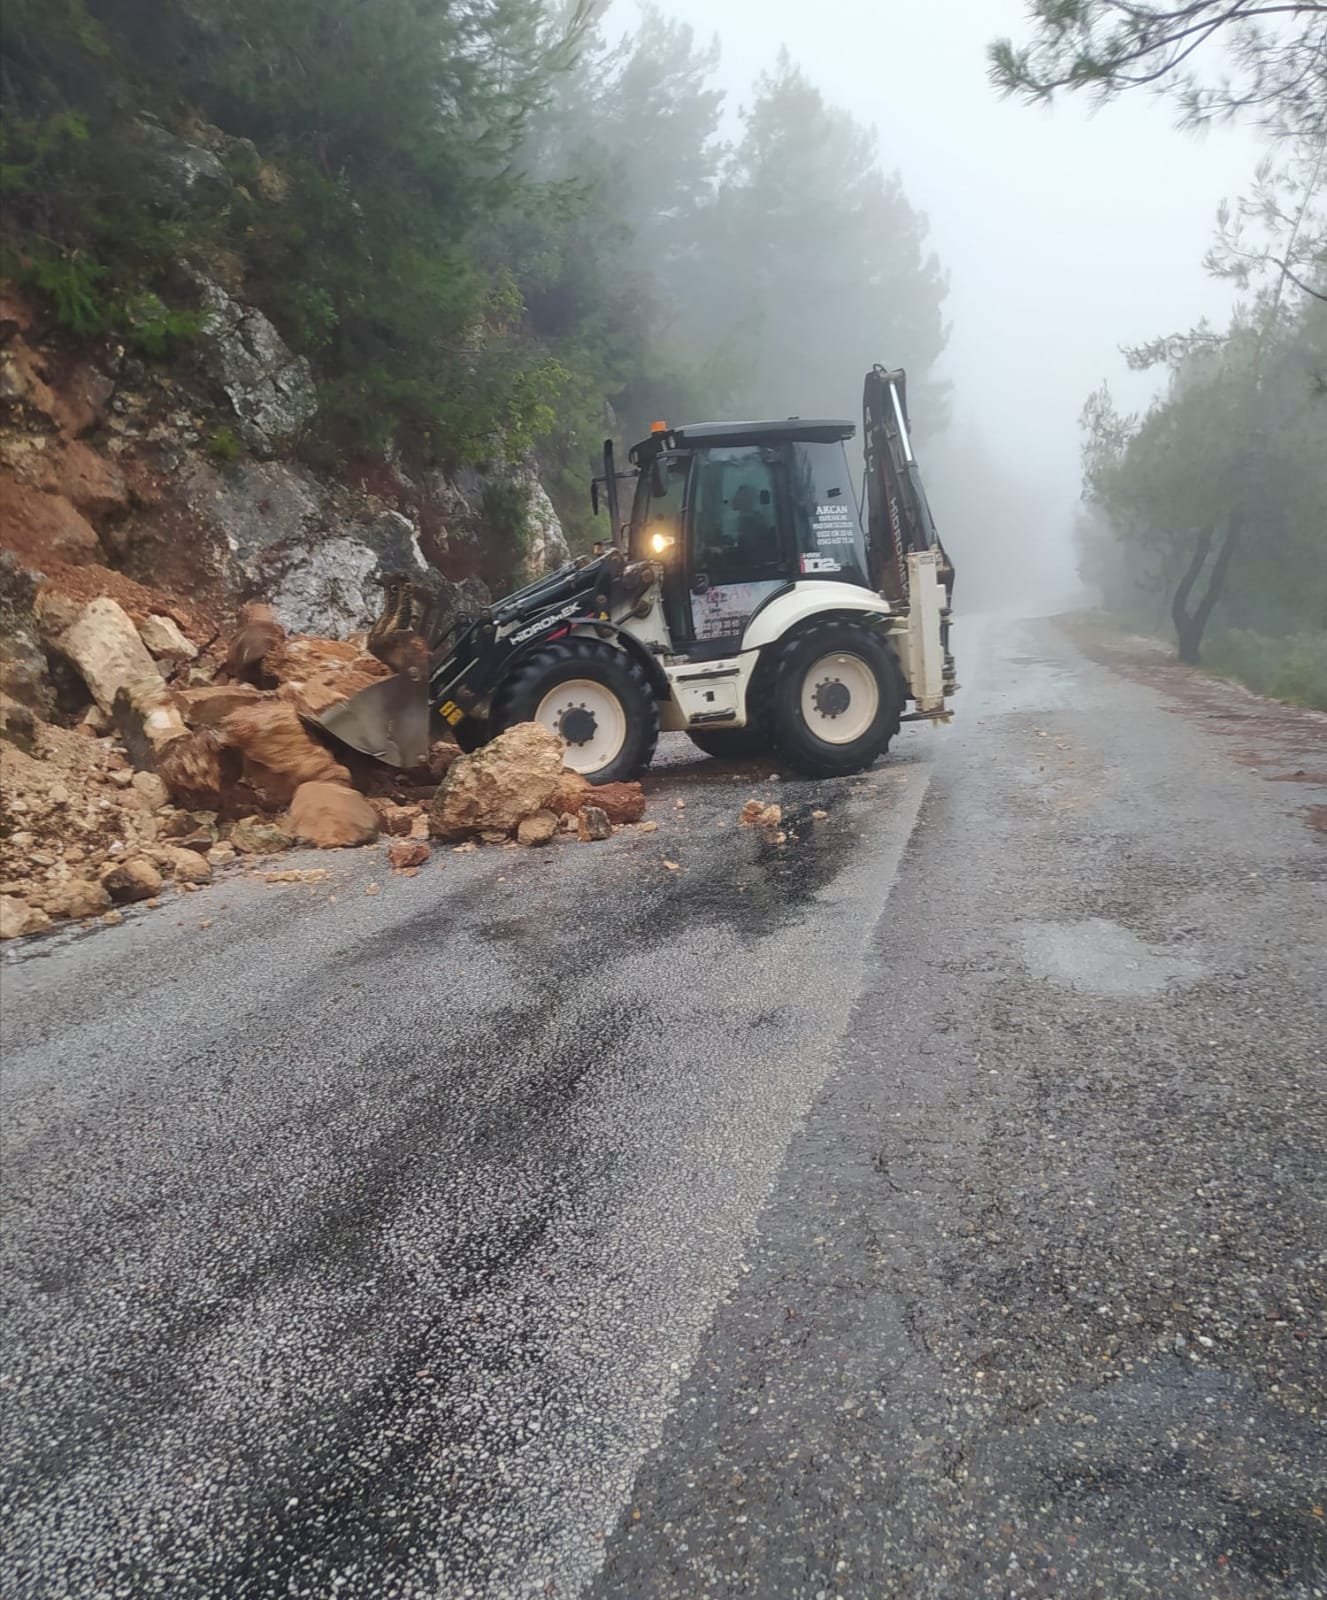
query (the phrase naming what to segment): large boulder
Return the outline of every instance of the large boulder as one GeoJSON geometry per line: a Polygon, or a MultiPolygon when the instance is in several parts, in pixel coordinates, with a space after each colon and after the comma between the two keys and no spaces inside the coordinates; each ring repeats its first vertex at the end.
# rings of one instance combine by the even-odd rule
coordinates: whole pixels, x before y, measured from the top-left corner
{"type": "Polygon", "coordinates": [[[269,456],[300,433],[317,412],[318,400],[308,358],[292,354],[268,318],[255,308],[238,303],[217,284],[205,279],[200,286],[205,319],[198,346],[208,375],[227,397],[237,420],[236,431],[254,453],[269,456]]]}
{"type": "Polygon", "coordinates": [[[111,713],[120,690],[147,680],[161,681],[155,662],[143,643],[130,617],[115,600],[103,597],[93,600],[79,610],[70,623],[54,640],[54,646],[78,671],[102,711],[111,713]]]}
{"type": "Polygon", "coordinates": [[[322,848],[352,847],[371,843],[378,838],[378,817],[369,802],[356,791],[335,783],[314,781],[302,784],[295,791],[290,804],[288,829],[298,839],[322,848]]]}
{"type": "Polygon", "coordinates": [[[430,830],[436,838],[451,839],[481,832],[512,833],[524,818],[549,808],[561,784],[565,744],[555,733],[538,723],[523,723],[509,729],[477,752],[454,761],[429,807],[430,830]]]}
{"type": "Polygon", "coordinates": [[[125,903],[149,899],[158,894],[162,885],[162,875],[152,863],[139,856],[109,863],[100,873],[100,883],[114,901],[125,903]]]}
{"type": "Polygon", "coordinates": [[[216,209],[228,203],[234,186],[222,162],[211,152],[178,136],[144,113],[135,119],[130,133],[134,159],[128,168],[135,193],[162,216],[174,216],[201,209],[216,209]]]}
{"type": "Polygon", "coordinates": [[[43,892],[42,903],[46,912],[55,917],[83,918],[102,914],[111,908],[111,896],[103,885],[79,878],[71,878],[48,886],[43,892]]]}
{"type": "Polygon", "coordinates": [[[0,897],[0,941],[44,931],[50,927],[50,919],[45,913],[16,896],[4,895],[0,897]]]}
{"type": "Polygon", "coordinates": [[[301,785],[311,782],[350,785],[349,771],[335,760],[327,748],[312,737],[300,720],[296,707],[284,702],[271,701],[235,711],[223,718],[220,731],[224,741],[244,755],[246,780],[278,801],[287,803],[301,785]]]}
{"type": "Polygon", "coordinates": [[[229,712],[264,703],[264,696],[260,690],[248,684],[229,684],[203,685],[174,691],[174,700],[189,728],[217,727],[229,712]]]}
{"type": "Polygon", "coordinates": [[[154,671],[151,675],[122,685],[116,692],[111,709],[113,720],[135,767],[151,772],[157,769],[161,752],[169,745],[186,737],[188,731],[176,703],[158,674],[154,671]]]}
{"type": "Polygon", "coordinates": [[[155,658],[171,661],[187,661],[196,659],[199,649],[187,637],[173,618],[151,613],[139,625],[139,634],[145,645],[155,658]]]}
{"type": "Polygon", "coordinates": [[[0,692],[0,739],[8,742],[31,755],[36,732],[36,719],[30,707],[0,692]]]}

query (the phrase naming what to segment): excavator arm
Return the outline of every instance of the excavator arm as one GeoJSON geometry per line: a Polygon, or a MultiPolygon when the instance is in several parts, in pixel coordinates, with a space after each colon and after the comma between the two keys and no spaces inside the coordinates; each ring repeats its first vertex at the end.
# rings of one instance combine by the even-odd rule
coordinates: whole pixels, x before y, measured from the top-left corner
{"type": "Polygon", "coordinates": [[[863,428],[866,470],[867,541],[872,583],[887,599],[904,626],[898,643],[919,717],[946,716],[946,698],[957,686],[948,637],[955,571],[940,540],[911,443],[905,373],[876,365],[866,375],[863,400],[863,428]]]}

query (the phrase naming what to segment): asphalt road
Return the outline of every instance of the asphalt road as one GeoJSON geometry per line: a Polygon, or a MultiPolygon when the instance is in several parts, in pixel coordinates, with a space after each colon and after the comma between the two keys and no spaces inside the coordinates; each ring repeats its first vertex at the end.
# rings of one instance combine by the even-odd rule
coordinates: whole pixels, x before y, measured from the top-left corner
{"type": "Polygon", "coordinates": [[[1240,738],[1167,692],[1090,662],[1051,624],[987,623],[956,636],[966,688],[952,729],[916,728],[864,779],[818,785],[689,758],[684,740],[650,783],[659,831],[533,851],[444,852],[414,879],[390,876],[378,851],[302,861],[334,872],[311,886],[233,879],[113,929],[44,938],[3,957],[3,1592],[18,1597],[531,1597],[919,1600],[1327,1596],[1327,888],[1327,838],[1305,821],[1327,782],[1327,719],[1248,716],[1240,738]],[[749,795],[781,802],[795,838],[780,848],[735,824],[749,795]]]}

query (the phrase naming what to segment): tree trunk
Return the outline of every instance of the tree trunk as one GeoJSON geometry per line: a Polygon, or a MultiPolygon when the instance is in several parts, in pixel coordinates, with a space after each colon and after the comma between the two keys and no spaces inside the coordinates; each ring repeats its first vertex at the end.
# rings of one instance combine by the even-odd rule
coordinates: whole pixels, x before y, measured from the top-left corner
{"type": "Polygon", "coordinates": [[[1177,637],[1179,659],[1188,664],[1196,664],[1202,633],[1193,634],[1193,622],[1187,608],[1189,597],[1206,561],[1212,542],[1212,530],[1208,528],[1199,533],[1190,562],[1174,593],[1171,605],[1171,614],[1177,637]]]}
{"type": "Polygon", "coordinates": [[[1230,564],[1244,531],[1244,518],[1241,512],[1232,512],[1201,599],[1195,609],[1190,612],[1188,602],[1205,564],[1212,542],[1212,529],[1205,530],[1198,538],[1190,564],[1176,590],[1172,603],[1172,617],[1176,629],[1179,660],[1195,666],[1199,661],[1202,639],[1214,608],[1222,593],[1230,564]]]}

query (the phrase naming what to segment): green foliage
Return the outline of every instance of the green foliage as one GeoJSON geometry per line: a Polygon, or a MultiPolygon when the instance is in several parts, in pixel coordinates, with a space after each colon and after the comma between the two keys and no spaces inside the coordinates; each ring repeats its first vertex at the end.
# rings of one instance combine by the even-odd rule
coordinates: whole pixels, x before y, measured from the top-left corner
{"type": "Polygon", "coordinates": [[[1032,32],[1027,44],[999,38],[988,49],[992,80],[1002,91],[1036,101],[1050,100],[1058,91],[1087,92],[1102,101],[1141,87],[1167,96],[1175,102],[1186,125],[1195,126],[1236,115],[1247,115],[1277,134],[1320,135],[1327,131],[1327,23],[1320,0],[1187,0],[1175,6],[1139,0],[1033,0],[1028,8],[1032,32]]]}
{"type": "Polygon", "coordinates": [[[529,487],[522,481],[497,478],[485,484],[481,497],[481,521],[484,537],[483,554],[480,575],[495,594],[507,593],[518,584],[522,567],[530,552],[533,535],[530,517],[529,487]]]}
{"type": "Polygon", "coordinates": [[[217,462],[223,464],[231,462],[239,458],[243,450],[241,442],[231,427],[227,425],[223,425],[211,434],[207,442],[208,453],[217,462]]]}
{"type": "Polygon", "coordinates": [[[1230,629],[1212,636],[1203,656],[1209,670],[1237,680],[1257,693],[1292,703],[1327,711],[1327,629],[1272,637],[1249,629],[1230,629]]]}
{"type": "Polygon", "coordinates": [[[43,241],[35,241],[34,253],[17,259],[17,275],[20,281],[35,289],[49,300],[59,323],[74,334],[89,335],[105,332],[111,323],[110,306],[97,286],[107,275],[107,268],[77,251],[63,252],[43,241]]]}
{"type": "Polygon", "coordinates": [[[1297,153],[1283,175],[1261,168],[1252,194],[1234,210],[1225,207],[1207,268],[1253,292],[1222,332],[1206,326],[1160,339],[1129,354],[1134,367],[1166,365],[1168,388],[1141,417],[1121,417],[1104,389],[1092,397],[1085,411],[1085,495],[1095,515],[1082,531],[1083,569],[1116,604],[1144,603],[1147,595],[1168,597],[1185,659],[1195,659],[1207,623],[1279,635],[1322,626],[1327,612],[1327,302],[1315,289],[1327,280],[1327,221],[1320,208],[1327,177],[1327,150],[1321,142],[1297,153]]]}
{"type": "MultiPolygon", "coordinates": [[[[319,434],[306,443],[329,462],[345,451],[397,452],[411,470],[536,455],[574,540],[593,537],[586,484],[603,437],[638,438],[656,416],[682,419],[740,409],[854,412],[863,366],[878,358],[912,367],[922,421],[939,416],[938,391],[925,400],[925,376],[943,347],[943,277],[924,249],[925,223],[881,169],[872,140],[785,61],[759,88],[736,150],[721,138],[717,47],[648,6],[635,35],[610,48],[592,25],[592,0],[86,0],[8,0],[2,22],[7,65],[0,119],[5,257],[73,334],[115,336],[154,359],[167,359],[199,331],[197,278],[226,263],[226,286],[270,316],[289,345],[310,359],[319,389],[319,434]],[[199,142],[219,159],[196,185],[179,174],[199,142]]],[[[486,506],[500,560],[518,562],[519,530],[511,504],[486,506]]],[[[208,444],[220,461],[237,442],[224,428],[208,444]]]]}

